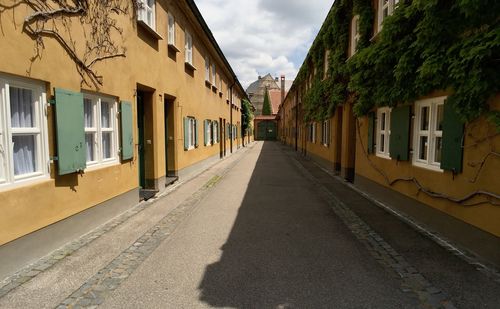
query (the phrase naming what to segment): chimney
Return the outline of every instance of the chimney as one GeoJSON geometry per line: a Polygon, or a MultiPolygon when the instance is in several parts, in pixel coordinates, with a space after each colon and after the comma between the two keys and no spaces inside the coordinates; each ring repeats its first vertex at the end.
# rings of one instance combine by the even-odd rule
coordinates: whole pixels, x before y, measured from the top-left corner
{"type": "Polygon", "coordinates": [[[262,80],[260,79],[262,78],[259,74],[258,79],[258,80],[262,80]]]}
{"type": "Polygon", "coordinates": [[[281,75],[281,103],[283,103],[285,98],[285,75],[281,75]]]}

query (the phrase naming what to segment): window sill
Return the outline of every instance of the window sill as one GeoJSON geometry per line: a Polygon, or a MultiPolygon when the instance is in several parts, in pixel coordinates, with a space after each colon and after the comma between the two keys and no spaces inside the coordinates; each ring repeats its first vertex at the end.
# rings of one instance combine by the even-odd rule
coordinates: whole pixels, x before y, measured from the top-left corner
{"type": "Polygon", "coordinates": [[[7,182],[0,184],[0,192],[2,192],[19,188],[32,185],[36,185],[51,180],[49,175],[47,174],[43,174],[39,173],[41,174],[34,174],[35,176],[25,177],[21,179],[18,179],[13,182],[7,182]]]}
{"type": "Polygon", "coordinates": [[[159,40],[163,40],[163,37],[159,34],[146,23],[144,21],[140,20],[138,20],[137,23],[150,33],[155,39],[159,40]]]}
{"type": "Polygon", "coordinates": [[[207,88],[211,88],[212,86],[211,82],[207,80],[205,80],[205,84],[207,88]]]}
{"type": "Polygon", "coordinates": [[[432,165],[429,164],[416,161],[413,161],[412,164],[414,166],[431,171],[442,173],[445,171],[438,166],[432,165]]]}
{"type": "Polygon", "coordinates": [[[168,47],[168,49],[176,53],[179,53],[180,51],[174,44],[170,44],[169,42],[168,47]]]}
{"type": "Polygon", "coordinates": [[[383,159],[392,160],[392,157],[391,159],[390,155],[382,153],[376,153],[376,156],[383,159]]]}
{"type": "Polygon", "coordinates": [[[113,159],[109,161],[105,161],[98,163],[88,163],[87,168],[83,171],[86,172],[90,172],[104,168],[110,167],[112,166],[119,165],[119,161],[117,159],[113,159]]]}
{"type": "Polygon", "coordinates": [[[223,95],[223,92],[221,91],[220,90],[219,95],[222,99],[223,95]]]}
{"type": "Polygon", "coordinates": [[[189,62],[185,62],[185,67],[190,70],[192,71],[196,71],[197,69],[190,63],[189,62]]]}
{"type": "Polygon", "coordinates": [[[214,85],[212,85],[212,92],[213,90],[216,94],[218,89],[215,85],[214,85]]]}

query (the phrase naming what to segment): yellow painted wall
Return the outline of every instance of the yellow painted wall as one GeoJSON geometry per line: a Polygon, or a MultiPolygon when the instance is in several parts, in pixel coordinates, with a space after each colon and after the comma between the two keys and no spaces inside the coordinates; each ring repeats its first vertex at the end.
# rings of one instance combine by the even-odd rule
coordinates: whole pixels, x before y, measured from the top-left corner
{"type": "MultiPolygon", "coordinates": [[[[117,101],[129,101],[133,103],[134,119],[136,114],[136,89],[147,90],[151,97],[151,101],[147,108],[152,116],[148,121],[146,136],[152,143],[146,146],[147,165],[146,170],[147,178],[158,179],[166,175],[165,158],[164,110],[164,99],[166,95],[174,97],[174,133],[175,156],[170,165],[177,171],[208,158],[219,154],[219,145],[203,146],[203,119],[218,120],[223,117],[228,123],[232,112],[234,124],[241,121],[240,109],[231,109],[227,101],[229,84],[234,82],[230,72],[185,3],[171,0],[156,2],[156,18],[157,32],[164,40],[159,40],[137,23],[131,15],[121,15],[116,18],[119,27],[123,29],[122,35],[114,35],[116,42],[126,50],[126,57],[106,60],[95,65],[94,69],[103,79],[103,86],[99,89],[86,85],[81,85],[81,79],[72,60],[56,41],[45,37],[42,58],[34,61],[29,75],[30,59],[34,54],[34,42],[22,31],[24,18],[33,12],[25,4],[2,14],[2,32],[0,36],[0,74],[10,74],[30,80],[39,80],[46,84],[48,99],[52,96],[54,87],[77,91],[92,91],[116,97],[117,101]],[[200,145],[196,150],[184,151],[183,117],[194,116],[199,120],[198,140],[200,145]],[[205,85],[204,59],[207,53],[217,66],[217,86],[221,87],[218,79],[223,78],[222,96],[205,85]],[[193,37],[193,58],[196,71],[191,75],[186,72],[184,61],[184,29],[189,30],[193,37]],[[167,12],[171,12],[176,18],[176,45],[181,52],[170,52],[167,45],[167,12]]],[[[56,222],[138,187],[138,165],[136,148],[134,160],[88,171],[81,175],[55,176],[53,164],[51,178],[10,188],[0,188],[0,245],[56,222]]],[[[71,33],[79,51],[84,49],[83,27],[78,18],[73,18],[71,25],[71,33]]],[[[56,155],[53,110],[49,108],[48,131],[50,157],[56,155]]],[[[234,93],[241,99],[244,95],[243,90],[234,85],[234,93]]],[[[134,133],[137,143],[137,129],[134,133]]],[[[228,142],[226,152],[230,152],[228,142]]]]}
{"type": "MultiPolygon", "coordinates": [[[[388,186],[384,178],[374,167],[383,171],[391,181],[396,178],[415,177],[424,187],[429,188],[433,191],[455,197],[463,197],[477,190],[482,190],[500,194],[500,183],[498,179],[500,168],[500,161],[498,157],[490,156],[485,163],[483,168],[478,177],[476,182],[472,182],[476,177],[479,167],[478,163],[482,161],[489,152],[500,149],[500,137],[497,133],[495,127],[486,118],[482,117],[466,126],[463,163],[463,173],[453,176],[451,172],[446,171],[442,172],[430,170],[412,165],[411,161],[404,162],[377,157],[376,155],[367,155],[368,127],[367,117],[359,118],[359,130],[357,138],[356,161],[356,173],[387,187],[388,186]],[[481,143],[476,145],[476,141],[488,136],[496,136],[481,143]]],[[[467,207],[442,199],[433,198],[423,193],[419,193],[416,186],[410,182],[398,182],[390,188],[479,228],[496,236],[500,236],[500,207],[489,204],[467,207]]],[[[491,109],[500,110],[500,95],[491,102],[491,109]]],[[[479,199],[471,199],[471,203],[477,202],[479,199]]]]}

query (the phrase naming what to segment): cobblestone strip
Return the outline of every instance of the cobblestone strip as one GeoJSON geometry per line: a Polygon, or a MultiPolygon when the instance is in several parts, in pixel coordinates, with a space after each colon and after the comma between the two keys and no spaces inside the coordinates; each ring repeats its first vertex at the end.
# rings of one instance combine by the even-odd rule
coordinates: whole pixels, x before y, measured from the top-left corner
{"type": "Polygon", "coordinates": [[[428,280],[406,261],[406,259],[393,249],[386,241],[358,216],[344,203],[340,200],[314,177],[294,156],[290,156],[299,170],[312,182],[320,193],[320,195],[330,206],[335,213],[344,223],[357,239],[361,241],[367,248],[370,254],[381,264],[395,272],[395,276],[402,281],[401,290],[406,293],[411,292],[415,294],[424,308],[443,308],[447,309],[456,308],[451,302],[445,293],[431,284],[428,280]]]}
{"type": "Polygon", "coordinates": [[[213,177],[200,189],[169,213],[154,226],[133,243],[134,244],[127,248],[105,267],[87,281],[77,290],[59,304],[55,309],[95,308],[104,302],[106,296],[120,286],[151,254],[163,241],[167,239],[184,220],[194,211],[199,203],[209,192],[243,157],[240,157],[219,173],[213,177]]]}
{"type": "Polygon", "coordinates": [[[461,249],[451,241],[437,232],[422,224],[415,221],[411,217],[392,208],[357,187],[353,183],[348,183],[342,180],[331,171],[324,168],[317,163],[313,161],[313,163],[340,183],[347,186],[385,211],[395,216],[407,224],[413,229],[424,236],[431,239],[443,248],[452,254],[460,258],[477,269],[479,271],[493,280],[498,283],[500,283],[500,271],[491,265],[488,265],[480,260],[476,255],[464,249],[461,249]]]}
{"type": "MultiPolygon", "coordinates": [[[[184,180],[176,183],[172,185],[161,194],[147,201],[142,202],[125,212],[75,240],[52,252],[48,255],[25,267],[14,274],[4,279],[0,283],[0,299],[16,288],[31,280],[41,273],[49,269],[69,255],[89,244],[103,235],[109,232],[126,221],[144,210],[165,196],[175,191],[182,185],[193,179],[197,175],[194,175],[184,180]]],[[[247,150],[254,147],[254,144],[242,150],[247,150]]]]}

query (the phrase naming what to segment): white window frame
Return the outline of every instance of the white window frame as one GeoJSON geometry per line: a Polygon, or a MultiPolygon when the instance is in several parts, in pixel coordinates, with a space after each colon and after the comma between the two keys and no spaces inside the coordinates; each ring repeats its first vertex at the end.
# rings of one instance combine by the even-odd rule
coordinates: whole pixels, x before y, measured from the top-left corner
{"type": "Polygon", "coordinates": [[[437,120],[438,107],[442,106],[442,112],[444,117],[444,106],[446,97],[438,97],[434,98],[421,100],[415,102],[415,119],[413,127],[414,131],[413,142],[413,164],[416,166],[436,171],[443,171],[440,166],[442,162],[436,162],[435,153],[437,140],[441,138],[441,151],[442,149],[442,130],[438,130],[436,129],[438,118],[437,120]],[[423,137],[427,137],[427,146],[426,159],[419,159],[420,151],[420,139],[423,137]],[[428,119],[429,122],[427,130],[423,130],[421,126],[422,116],[422,110],[424,107],[428,107],[429,114],[428,119]]]}
{"type": "Polygon", "coordinates": [[[211,66],[211,76],[212,80],[211,80],[213,85],[216,87],[217,83],[216,85],[216,65],[214,61],[211,66]]]}
{"type": "Polygon", "coordinates": [[[18,78],[0,76],[0,190],[19,186],[37,180],[48,179],[50,174],[49,163],[49,155],[47,117],[47,105],[45,89],[43,84],[36,82],[18,78]],[[32,91],[34,103],[33,115],[34,127],[30,128],[12,128],[11,123],[10,98],[10,87],[27,89],[32,91]],[[36,170],[35,172],[16,176],[14,170],[14,144],[12,141],[13,136],[21,136],[24,135],[35,135],[35,150],[36,170]]]}
{"type": "Polygon", "coordinates": [[[322,142],[323,146],[328,147],[329,147],[330,133],[330,121],[329,119],[322,121],[322,142]]]}
{"type": "Polygon", "coordinates": [[[153,1],[152,6],[148,6],[148,0],[138,0],[139,7],[138,12],[138,20],[142,21],[143,22],[153,30],[156,30],[156,14],[155,10],[156,2],[155,0],[151,0],[153,1]],[[148,14],[151,14],[151,21],[148,21],[148,14]]]}
{"type": "Polygon", "coordinates": [[[378,23],[378,32],[382,31],[383,23],[384,19],[388,16],[392,15],[396,7],[399,2],[399,0],[379,0],[378,9],[378,19],[377,17],[378,23]],[[387,9],[387,16],[384,16],[384,10],[387,9]],[[386,2],[386,3],[383,2],[387,1],[386,2]]]}
{"type": "Polygon", "coordinates": [[[210,60],[208,56],[205,56],[205,81],[210,83],[210,60]]]}
{"type": "Polygon", "coordinates": [[[350,46],[351,50],[350,51],[350,55],[353,56],[356,52],[360,39],[360,33],[359,29],[360,17],[359,15],[356,15],[352,18],[351,23],[351,42],[350,46]]]}
{"type": "Polygon", "coordinates": [[[117,100],[113,97],[95,94],[84,93],[84,104],[86,104],[86,100],[90,100],[92,105],[94,127],[85,127],[85,134],[94,133],[94,161],[86,161],[87,169],[93,169],[117,163],[119,161],[118,150],[119,146],[118,127],[118,107],[117,100]],[[102,127],[102,102],[106,102],[111,104],[111,110],[110,119],[112,127],[108,128],[102,127]],[[111,158],[104,158],[102,141],[103,133],[111,133],[111,158]]]}
{"type": "Polygon", "coordinates": [[[309,142],[314,143],[315,143],[316,139],[316,123],[310,123],[309,126],[309,142]]]}
{"type": "Polygon", "coordinates": [[[174,46],[176,46],[176,29],[175,18],[172,13],[168,13],[168,44],[174,46]]]}
{"type": "Polygon", "coordinates": [[[218,122],[216,121],[212,121],[211,125],[212,127],[213,141],[212,139],[213,144],[215,144],[219,143],[219,131],[218,122]]]}
{"type": "Polygon", "coordinates": [[[212,122],[211,120],[207,120],[206,130],[205,134],[207,135],[207,146],[212,146],[214,144],[212,132],[212,122]]]}
{"type": "Polygon", "coordinates": [[[195,135],[196,133],[196,119],[193,117],[187,117],[189,122],[188,127],[188,150],[190,150],[195,149],[196,145],[195,143],[196,139],[195,135]]]}
{"type": "Polygon", "coordinates": [[[187,31],[185,33],[185,63],[187,63],[191,65],[193,65],[193,45],[192,38],[191,34],[187,31]]]}
{"type": "Polygon", "coordinates": [[[390,122],[391,117],[391,113],[392,109],[388,107],[377,108],[376,129],[376,155],[383,158],[390,159],[390,148],[391,120],[390,122]],[[384,127],[381,125],[384,124],[384,127]]]}

